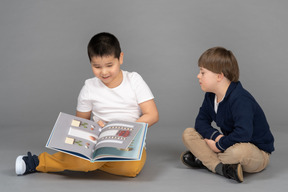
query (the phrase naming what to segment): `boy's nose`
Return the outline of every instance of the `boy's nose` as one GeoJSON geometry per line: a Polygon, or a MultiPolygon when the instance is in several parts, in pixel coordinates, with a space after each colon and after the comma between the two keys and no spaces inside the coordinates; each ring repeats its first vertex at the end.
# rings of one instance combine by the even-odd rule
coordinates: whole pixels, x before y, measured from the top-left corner
{"type": "Polygon", "coordinates": [[[108,70],[104,68],[104,70],[103,68],[101,72],[102,74],[103,75],[107,74],[108,70]]]}

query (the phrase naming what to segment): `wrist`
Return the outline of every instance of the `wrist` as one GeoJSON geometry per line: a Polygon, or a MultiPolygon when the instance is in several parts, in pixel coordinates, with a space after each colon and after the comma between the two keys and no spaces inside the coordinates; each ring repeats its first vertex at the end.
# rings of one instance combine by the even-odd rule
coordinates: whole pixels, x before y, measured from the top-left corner
{"type": "Polygon", "coordinates": [[[218,142],[224,135],[221,134],[217,136],[215,140],[215,142],[218,142]]]}

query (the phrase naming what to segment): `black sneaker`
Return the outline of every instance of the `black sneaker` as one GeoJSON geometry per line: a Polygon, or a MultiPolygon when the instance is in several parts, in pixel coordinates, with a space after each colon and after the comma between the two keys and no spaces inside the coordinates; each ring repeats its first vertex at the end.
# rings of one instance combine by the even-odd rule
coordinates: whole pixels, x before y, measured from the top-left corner
{"type": "Polygon", "coordinates": [[[223,173],[223,175],[227,178],[235,180],[240,183],[243,182],[243,175],[242,166],[239,164],[223,164],[223,169],[222,167],[223,173]]]}
{"type": "Polygon", "coordinates": [[[183,152],[180,157],[181,161],[187,166],[195,168],[205,168],[205,167],[200,160],[193,155],[190,151],[185,151],[187,152],[183,152]]]}
{"type": "Polygon", "coordinates": [[[32,156],[31,152],[28,152],[26,157],[22,155],[17,157],[15,165],[15,170],[17,175],[22,175],[30,173],[36,172],[36,167],[39,165],[39,161],[37,156],[35,155],[32,156]]]}

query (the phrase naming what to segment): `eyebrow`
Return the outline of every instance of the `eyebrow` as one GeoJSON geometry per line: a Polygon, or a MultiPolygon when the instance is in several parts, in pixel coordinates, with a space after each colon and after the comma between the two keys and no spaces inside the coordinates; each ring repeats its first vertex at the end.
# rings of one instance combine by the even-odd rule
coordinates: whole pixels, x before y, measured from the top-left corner
{"type": "MultiPolygon", "coordinates": [[[[96,66],[101,66],[101,64],[93,63],[91,63],[91,65],[96,66]]],[[[108,62],[103,65],[109,65],[114,63],[112,62],[108,62]]]]}
{"type": "Polygon", "coordinates": [[[100,66],[100,64],[92,63],[91,64],[91,65],[96,66],[100,66]]]}

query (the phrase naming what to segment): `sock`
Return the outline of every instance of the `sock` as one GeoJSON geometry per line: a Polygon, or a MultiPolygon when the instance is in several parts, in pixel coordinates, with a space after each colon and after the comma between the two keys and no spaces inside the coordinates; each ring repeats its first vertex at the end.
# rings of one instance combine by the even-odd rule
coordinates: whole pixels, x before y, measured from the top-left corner
{"type": "Polygon", "coordinates": [[[223,169],[222,171],[223,167],[223,164],[221,163],[219,163],[215,168],[216,173],[220,174],[218,175],[223,175],[223,169]]]}

